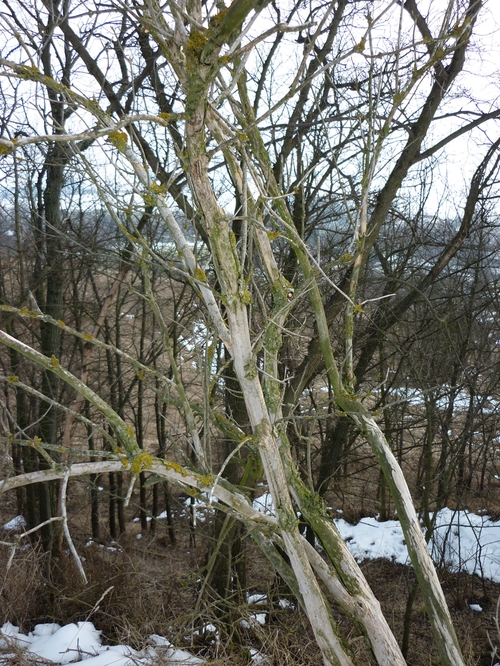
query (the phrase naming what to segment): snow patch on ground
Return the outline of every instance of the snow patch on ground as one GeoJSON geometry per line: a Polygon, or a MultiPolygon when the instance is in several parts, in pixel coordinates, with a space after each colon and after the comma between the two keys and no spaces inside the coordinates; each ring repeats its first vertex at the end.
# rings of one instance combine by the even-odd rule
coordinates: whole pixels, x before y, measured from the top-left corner
{"type": "Polygon", "coordinates": [[[26,519],[21,515],[19,515],[3,525],[2,529],[6,531],[20,531],[26,529],[26,519]]]}
{"type": "MultiPolygon", "coordinates": [[[[446,566],[453,572],[465,572],[489,579],[495,582],[500,582],[500,521],[492,522],[487,515],[477,515],[467,511],[454,511],[444,507],[435,517],[435,528],[428,547],[434,561],[439,566],[446,566]]],[[[355,525],[351,525],[341,518],[332,519],[358,563],[364,560],[383,558],[402,564],[411,565],[400,522],[396,520],[381,522],[372,517],[366,517],[355,525]]],[[[271,496],[267,491],[253,502],[254,509],[270,515],[275,514],[271,496]]]]}
{"type": "MultiPolygon", "coordinates": [[[[152,666],[157,663],[192,666],[206,663],[184,650],[176,649],[166,638],[156,635],[150,636],[148,648],[139,652],[128,646],[102,646],[100,633],[91,622],[80,622],[62,627],[57,624],[39,624],[27,635],[21,634],[18,627],[6,622],[0,630],[0,665],[11,663],[20,649],[54,664],[66,664],[85,661],[85,666],[137,666],[142,664],[152,666]]],[[[445,565],[453,571],[463,571],[500,582],[500,522],[492,522],[488,516],[444,508],[436,514],[434,531],[428,547],[434,561],[439,565],[445,565]]],[[[340,517],[333,520],[357,561],[380,558],[389,559],[402,564],[410,564],[402,530],[398,520],[381,522],[371,517],[364,518],[356,525],[351,525],[340,517]]],[[[253,501],[254,508],[262,513],[273,514],[274,510],[271,496],[267,492],[253,501]]],[[[265,624],[267,613],[254,610],[247,620],[240,621],[243,627],[250,628],[251,624],[265,624]]],[[[18,516],[1,527],[6,531],[24,530],[26,524],[23,516],[18,516]]],[[[268,601],[265,594],[252,594],[247,597],[248,604],[255,606],[265,605],[268,601]]],[[[266,656],[252,649],[252,660],[254,664],[268,664],[266,656]]],[[[196,500],[197,513],[214,510],[196,500]]],[[[481,605],[472,603],[468,606],[472,612],[482,612],[481,605]]],[[[294,607],[286,600],[279,600],[280,608],[294,607]]],[[[189,506],[189,498],[186,502],[186,511],[189,506]]]]}
{"type": "Polygon", "coordinates": [[[0,648],[3,652],[0,656],[0,664],[9,664],[17,651],[24,650],[28,656],[37,656],[50,663],[63,665],[78,662],[84,662],[86,666],[137,666],[141,664],[150,665],[157,663],[190,666],[195,666],[205,662],[185,651],[175,649],[167,639],[153,634],[149,641],[153,646],[139,652],[126,645],[102,646],[100,633],[91,622],[80,622],[63,626],[53,623],[36,625],[33,631],[26,635],[20,633],[19,628],[9,623],[4,624],[0,631],[0,648]]]}

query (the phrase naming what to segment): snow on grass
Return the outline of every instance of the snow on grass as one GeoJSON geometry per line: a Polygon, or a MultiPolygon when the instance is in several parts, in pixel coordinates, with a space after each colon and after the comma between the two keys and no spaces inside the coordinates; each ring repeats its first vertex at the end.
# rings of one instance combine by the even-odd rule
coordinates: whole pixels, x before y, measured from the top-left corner
{"type": "Polygon", "coordinates": [[[341,518],[334,521],[342,537],[347,543],[349,549],[358,562],[368,559],[375,559],[380,558],[392,560],[401,564],[408,564],[409,562],[407,550],[399,521],[393,520],[379,523],[376,518],[364,518],[356,525],[351,525],[341,518]]]}
{"type": "Polygon", "coordinates": [[[185,651],[176,649],[165,637],[152,635],[149,642],[154,646],[139,652],[126,645],[102,646],[100,633],[91,622],[77,622],[63,626],[53,623],[36,625],[33,631],[26,635],[20,633],[18,628],[10,623],[4,624],[0,631],[0,664],[9,664],[18,650],[24,650],[28,657],[38,656],[50,663],[63,665],[78,662],[84,662],[86,666],[126,666],[151,665],[157,663],[172,665],[196,666],[205,662],[185,651]]]}
{"type": "Polygon", "coordinates": [[[21,515],[19,515],[3,525],[2,529],[6,531],[20,531],[26,529],[26,519],[21,515]]]}
{"type": "Polygon", "coordinates": [[[254,604],[264,604],[268,603],[268,599],[267,596],[268,595],[256,593],[258,594],[247,594],[247,602],[249,605],[254,604]]]}
{"type": "MultiPolygon", "coordinates": [[[[140,652],[128,646],[102,646],[100,633],[91,622],[81,622],[61,627],[56,624],[42,624],[26,635],[20,633],[18,628],[6,622],[0,630],[0,665],[10,663],[20,649],[56,664],[64,664],[85,661],[85,666],[126,666],[151,665],[158,663],[192,666],[206,663],[183,650],[176,649],[166,638],[156,635],[149,636],[150,647],[140,652]]],[[[453,511],[445,507],[435,515],[435,529],[428,548],[436,564],[445,565],[452,571],[465,571],[500,583],[500,522],[492,522],[488,516],[474,514],[467,511],[453,511]]],[[[376,518],[366,517],[356,525],[351,525],[341,518],[333,519],[350,550],[358,561],[381,558],[389,559],[402,564],[410,564],[401,526],[397,520],[379,522],[376,518]]],[[[255,509],[268,514],[274,514],[272,499],[269,493],[265,493],[253,502],[255,509]]],[[[266,612],[251,612],[248,620],[242,620],[241,625],[248,628],[254,623],[265,624],[266,612]]],[[[265,605],[268,601],[265,594],[248,595],[247,600],[250,605],[265,605]]],[[[20,516],[3,525],[3,530],[23,529],[25,524],[20,516]]],[[[262,664],[267,663],[265,655],[255,651],[252,662],[262,664]]],[[[472,612],[482,612],[479,604],[469,604],[472,612]]],[[[279,605],[286,608],[286,601],[279,605]]]]}
{"type": "Polygon", "coordinates": [[[452,571],[465,571],[470,574],[476,574],[481,577],[487,578],[495,582],[500,582],[500,522],[492,522],[488,516],[481,516],[465,511],[455,511],[445,508],[438,513],[434,533],[429,548],[435,562],[449,566],[452,571]]]}
{"type": "Polygon", "coordinates": [[[261,665],[262,666],[269,666],[271,663],[270,658],[253,648],[250,648],[250,654],[252,659],[252,663],[261,665]]]}
{"type": "MultiPolygon", "coordinates": [[[[21,634],[19,628],[8,622],[0,630],[0,664],[9,664],[18,659],[17,654],[22,650],[30,662],[35,663],[36,657],[43,659],[46,664],[66,665],[72,663],[82,663],[86,666],[154,666],[161,663],[167,666],[197,666],[207,663],[184,650],[176,649],[165,637],[155,634],[151,635],[148,642],[150,646],[140,652],[126,645],[106,646],[102,645],[100,633],[91,622],[80,622],[62,627],[56,623],[38,624],[30,634],[21,634]]],[[[267,657],[257,650],[250,648],[253,664],[269,664],[267,657]]],[[[258,614],[255,621],[265,624],[265,614],[258,614]]],[[[214,626],[207,625],[206,629],[212,628],[216,631],[214,626]]]]}
{"type": "MultiPolygon", "coordinates": [[[[453,511],[445,507],[435,516],[435,528],[428,547],[434,561],[438,566],[446,566],[453,572],[463,571],[500,583],[500,522],[492,522],[487,515],[478,515],[465,511],[453,511]]],[[[353,526],[340,517],[333,520],[357,561],[381,558],[392,560],[398,563],[410,565],[408,554],[400,523],[396,520],[380,522],[375,518],[368,517],[353,526]]],[[[253,501],[254,508],[263,513],[274,515],[274,510],[271,495],[267,492],[253,501]]]]}

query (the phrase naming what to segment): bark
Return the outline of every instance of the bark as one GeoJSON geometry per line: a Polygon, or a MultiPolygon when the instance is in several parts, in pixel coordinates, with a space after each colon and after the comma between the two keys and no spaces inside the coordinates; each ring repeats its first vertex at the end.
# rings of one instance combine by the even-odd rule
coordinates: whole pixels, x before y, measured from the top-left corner
{"type": "MultiPolygon", "coordinates": [[[[348,383],[343,384],[342,367],[333,353],[329,326],[340,305],[339,298],[332,298],[326,309],[308,248],[304,245],[302,183],[297,186],[296,219],[291,216],[281,184],[283,165],[273,165],[260,133],[246,92],[241,58],[223,55],[222,45],[238,47],[239,30],[251,11],[260,9],[266,2],[235,0],[226,11],[219,12],[203,28],[201,2],[189,2],[187,23],[172,4],[175,21],[174,35],[153,2],[139,9],[142,50],[149,62],[140,76],[151,80],[163,116],[173,108],[160,83],[155,54],[151,54],[145,33],[152,35],[183,92],[175,104],[186,103],[181,123],[172,131],[185,181],[190,187],[197,226],[210,247],[218,288],[202,269],[181,226],[169,206],[165,192],[155,184],[159,157],[133,126],[128,127],[126,135],[113,119],[125,116],[121,98],[71,27],[67,15],[56,15],[58,25],[104,93],[110,105],[109,113],[66,87],[63,100],[94,114],[100,132],[109,130],[110,142],[134,171],[146,202],[154,201],[159,215],[167,226],[190,275],[190,280],[232,362],[251,432],[234,445],[244,444],[261,463],[273,498],[277,519],[258,514],[241,492],[226,480],[198,473],[166,460],[158,461],[142,450],[122,414],[124,398],[117,405],[109,404],[62,366],[57,345],[43,355],[0,330],[0,341],[42,368],[53,385],[62,379],[104,416],[119,444],[109,461],[42,470],[1,482],[0,491],[38,481],[85,473],[119,475],[126,469],[135,475],[149,471],[176,483],[209,493],[227,515],[226,525],[236,516],[255,532],[256,540],[298,597],[309,619],[325,664],[348,666],[355,663],[348,645],[340,635],[332,615],[329,598],[333,598],[366,635],[378,663],[403,666],[404,659],[358,566],[326,514],[317,494],[306,488],[292,458],[284,424],[279,361],[283,331],[294,302],[294,289],[280,270],[269,238],[271,220],[296,256],[314,314],[317,336],[294,386],[292,404],[323,362],[339,409],[350,419],[370,443],[392,493],[404,531],[410,555],[424,597],[443,664],[457,666],[463,663],[446,604],[402,473],[373,416],[360,403],[354,391],[354,369],[350,359],[348,383]],[[217,142],[247,212],[243,223],[252,223],[252,239],[257,245],[270,296],[261,333],[262,366],[257,360],[256,343],[250,315],[252,300],[251,286],[230,220],[218,202],[211,177],[209,150],[217,142]],[[230,88],[224,91],[242,131],[236,131],[220,117],[220,105],[208,103],[226,59],[240,98],[233,101],[230,88]],[[299,510],[322,543],[330,562],[324,562],[299,533],[297,515],[299,510]],[[254,175],[255,196],[246,190],[243,163],[254,175]],[[183,122],[186,131],[184,141],[178,131],[183,122]],[[280,548],[286,553],[288,562],[279,556],[280,548]],[[147,162],[155,172],[154,177],[145,166],[147,162]]],[[[387,213],[409,169],[422,158],[422,144],[442,100],[461,69],[479,3],[471,0],[453,52],[440,57],[431,49],[426,67],[434,71],[433,85],[416,121],[404,127],[409,136],[367,219],[368,186],[363,192],[364,228],[357,250],[355,270],[344,277],[352,297],[387,213]]],[[[324,49],[308,44],[305,52],[314,59],[301,92],[299,75],[285,99],[298,93],[298,102],[280,154],[283,161],[300,141],[299,123],[315,73],[328,64],[329,53],[347,2],[331,3],[333,21],[327,30],[317,27],[324,49]]],[[[144,296],[158,324],[185,419],[195,464],[207,472],[199,429],[169,343],[169,331],[148,278],[148,249],[143,243],[144,296]]],[[[43,83],[55,92],[55,83],[32,67],[12,66],[14,73],[43,83]]],[[[42,322],[48,331],[60,336],[67,327],[58,320],[56,307],[42,322]]],[[[430,36],[413,0],[403,3],[429,44],[430,36]]],[[[347,356],[353,359],[352,326],[348,327],[347,356]]],[[[121,381],[120,363],[123,356],[116,351],[117,380],[121,381]]],[[[112,201],[107,200],[108,209],[120,226],[112,201]]],[[[380,344],[380,326],[369,341],[380,344]]],[[[398,108],[394,96],[391,113],[398,108]]],[[[391,114],[383,128],[389,130],[391,114]]],[[[372,159],[375,167],[380,151],[372,159]]],[[[163,182],[170,180],[160,171],[163,182]]]]}

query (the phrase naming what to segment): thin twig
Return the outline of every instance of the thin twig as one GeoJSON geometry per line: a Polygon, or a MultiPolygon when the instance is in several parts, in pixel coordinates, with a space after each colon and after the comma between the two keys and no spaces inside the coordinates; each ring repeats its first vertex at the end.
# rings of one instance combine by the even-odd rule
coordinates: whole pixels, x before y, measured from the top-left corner
{"type": "Polygon", "coordinates": [[[67,522],[66,499],[66,494],[70,473],[68,468],[65,473],[61,487],[60,502],[61,514],[63,531],[70,551],[74,559],[84,584],[88,584],[88,582],[81,560],[77,552],[70,534],[67,522]]]}

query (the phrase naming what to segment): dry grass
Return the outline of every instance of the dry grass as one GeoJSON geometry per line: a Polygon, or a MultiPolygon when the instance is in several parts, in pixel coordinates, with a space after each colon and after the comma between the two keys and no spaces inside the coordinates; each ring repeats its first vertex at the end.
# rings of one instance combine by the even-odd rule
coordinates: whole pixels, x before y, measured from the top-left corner
{"type": "MultiPolygon", "coordinates": [[[[177,547],[165,547],[164,535],[136,537],[137,524],[133,524],[117,544],[104,543],[78,548],[85,557],[84,565],[90,583],[85,587],[79,580],[74,563],[64,553],[52,563],[50,580],[46,574],[49,557],[31,546],[18,551],[7,571],[8,549],[3,547],[0,553],[1,588],[0,601],[0,622],[10,621],[28,632],[38,622],[56,622],[63,623],[90,620],[102,631],[106,641],[125,643],[141,649],[152,632],[164,635],[177,645],[212,661],[219,666],[249,664],[251,647],[267,655],[271,664],[278,666],[321,665],[321,659],[306,618],[300,609],[238,604],[231,608],[229,621],[223,622],[216,602],[204,606],[195,619],[192,614],[198,594],[198,572],[207,545],[200,532],[196,550],[190,547],[187,529],[183,529],[181,520],[177,547]],[[266,625],[257,624],[252,614],[267,612],[266,625]],[[217,634],[211,629],[203,631],[207,624],[215,625],[217,634]]],[[[494,645],[500,644],[495,624],[496,606],[500,585],[463,574],[459,575],[442,571],[441,579],[468,666],[491,666],[491,647],[488,641],[488,633],[494,645]],[[470,610],[468,603],[480,603],[484,612],[479,614],[470,610]]],[[[364,563],[362,567],[396,636],[401,640],[406,600],[414,581],[413,569],[381,560],[364,563]]],[[[414,608],[410,649],[408,656],[408,666],[430,666],[437,663],[437,655],[421,598],[417,596],[414,608]]],[[[250,563],[248,574],[251,592],[270,593],[273,582],[269,567],[256,548],[249,541],[248,552],[250,563]]],[[[358,631],[334,609],[335,616],[359,663],[368,666],[373,663],[365,643],[358,631]]]]}
{"type": "MultiPolygon", "coordinates": [[[[306,618],[299,608],[253,607],[237,602],[223,612],[217,599],[200,605],[198,614],[193,615],[199,592],[199,577],[212,536],[211,522],[199,523],[195,548],[191,547],[185,507],[178,502],[174,508],[177,543],[175,548],[170,546],[165,522],[159,523],[157,535],[146,532],[139,541],[140,524],[131,522],[138,513],[136,493],[126,514],[127,532],[114,544],[108,538],[104,502],[102,512],[102,542],[86,546],[90,531],[89,500],[86,480],[71,482],[68,506],[71,517],[71,531],[79,552],[85,559],[84,565],[89,581],[87,587],[81,583],[74,563],[64,552],[52,560],[36,548],[18,549],[10,567],[6,569],[10,550],[0,547],[0,618],[0,623],[11,621],[25,632],[41,621],[65,623],[90,619],[102,631],[106,641],[129,644],[136,648],[142,648],[150,634],[157,633],[219,666],[243,666],[250,662],[250,646],[268,656],[270,666],[319,666],[322,661],[306,618]],[[267,612],[266,625],[256,624],[253,613],[267,612]],[[218,631],[202,630],[212,624],[218,631]]],[[[497,600],[500,594],[500,585],[473,576],[452,574],[444,570],[440,576],[464,654],[467,666],[491,666],[494,646],[500,647],[500,638],[495,622],[497,600]],[[475,613],[468,608],[470,603],[480,603],[484,613],[475,613]]],[[[340,479],[327,499],[333,511],[342,509],[344,518],[353,524],[364,516],[377,514],[380,503],[376,493],[379,474],[366,447],[360,447],[352,453],[348,480],[340,479]]],[[[401,642],[406,601],[414,582],[413,569],[381,560],[364,563],[362,568],[395,635],[401,642]]],[[[421,597],[417,595],[414,606],[408,662],[408,666],[432,666],[439,662],[421,597]]],[[[249,592],[271,594],[274,584],[273,574],[267,561],[250,540],[245,540],[249,592]]],[[[363,637],[334,607],[334,614],[360,665],[369,666],[374,663],[363,637]]],[[[471,500],[475,507],[499,513],[500,501],[498,489],[487,486],[483,494],[477,493],[471,500]]],[[[15,495],[7,492],[0,506],[0,524],[15,515],[15,495]]],[[[415,458],[404,459],[408,478],[414,483],[415,458]]],[[[103,501],[108,486],[103,478],[103,501]]]]}

